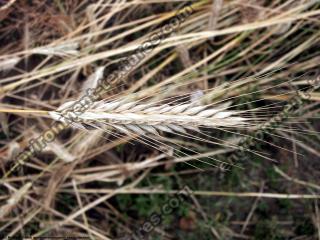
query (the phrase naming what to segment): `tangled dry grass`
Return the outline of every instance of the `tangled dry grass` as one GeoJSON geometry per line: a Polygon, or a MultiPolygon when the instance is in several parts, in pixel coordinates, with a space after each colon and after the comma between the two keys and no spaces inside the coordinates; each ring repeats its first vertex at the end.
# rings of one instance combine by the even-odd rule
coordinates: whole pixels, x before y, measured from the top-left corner
{"type": "Polygon", "coordinates": [[[259,126],[283,110],[297,93],[309,89],[309,80],[319,78],[320,46],[320,2],[307,0],[249,0],[202,0],[198,1],[136,0],[95,1],[81,0],[67,1],[14,0],[0,2],[0,120],[1,124],[0,147],[1,169],[0,202],[0,235],[14,237],[85,236],[91,239],[117,239],[128,236],[148,218],[152,212],[159,210],[168,196],[176,193],[187,184],[194,193],[191,197],[168,216],[162,216],[161,224],[145,235],[145,239],[320,239],[319,184],[320,174],[319,107],[320,95],[316,88],[298,109],[292,110],[286,119],[259,138],[251,137],[254,144],[235,163],[229,159],[231,153],[243,150],[239,144],[243,138],[252,136],[259,126]],[[178,10],[190,4],[195,11],[173,32],[164,36],[160,44],[130,69],[126,76],[111,82],[108,90],[74,122],[22,165],[16,161],[18,154],[22,152],[55,122],[63,121],[66,117],[62,111],[82,97],[88,89],[97,87],[99,80],[109,76],[155,32],[170,22],[178,10]],[[221,163],[232,166],[228,171],[220,169],[221,163]]]}

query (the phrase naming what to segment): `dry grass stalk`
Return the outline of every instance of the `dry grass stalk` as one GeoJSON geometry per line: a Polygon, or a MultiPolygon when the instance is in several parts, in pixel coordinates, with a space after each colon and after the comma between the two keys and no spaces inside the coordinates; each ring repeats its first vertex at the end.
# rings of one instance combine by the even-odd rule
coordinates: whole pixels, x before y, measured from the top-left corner
{"type": "Polygon", "coordinates": [[[9,0],[6,4],[0,7],[0,11],[5,10],[12,6],[16,1],[17,0],[9,0]]]}
{"type": "MultiPolygon", "coordinates": [[[[234,192],[202,191],[192,190],[192,194],[197,196],[211,196],[228,197],[251,198],[255,198],[260,197],[258,198],[289,199],[320,199],[320,194],[289,194],[285,193],[253,192],[234,192]]],[[[173,190],[155,189],[157,188],[152,189],[134,188],[117,190],[113,189],[108,189],[79,189],[79,193],[85,193],[98,194],[96,193],[110,194],[118,190],[118,194],[173,194],[177,193],[182,190],[173,190]]]]}

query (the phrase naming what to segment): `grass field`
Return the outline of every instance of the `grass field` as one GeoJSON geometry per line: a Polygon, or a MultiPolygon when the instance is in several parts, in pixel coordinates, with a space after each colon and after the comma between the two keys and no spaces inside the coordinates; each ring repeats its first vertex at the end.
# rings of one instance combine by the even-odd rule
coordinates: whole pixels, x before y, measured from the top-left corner
{"type": "Polygon", "coordinates": [[[302,0],[129,0],[0,0],[0,168],[0,239],[56,238],[67,239],[148,239],[160,240],[179,239],[198,240],[211,239],[320,240],[320,113],[320,1],[302,0]]]}

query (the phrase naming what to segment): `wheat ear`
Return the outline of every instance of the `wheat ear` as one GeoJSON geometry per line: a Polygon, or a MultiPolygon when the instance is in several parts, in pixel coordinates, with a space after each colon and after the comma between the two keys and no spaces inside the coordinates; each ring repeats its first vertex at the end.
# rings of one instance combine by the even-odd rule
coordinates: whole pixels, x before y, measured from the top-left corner
{"type": "MultiPolygon", "coordinates": [[[[221,127],[227,127],[242,126],[246,124],[247,119],[239,116],[237,111],[226,111],[220,108],[213,108],[207,105],[201,106],[196,106],[193,104],[185,104],[169,105],[167,104],[155,106],[154,104],[143,104],[136,102],[111,101],[113,102],[100,101],[95,103],[90,109],[82,113],[76,113],[78,117],[75,124],[83,128],[88,125],[99,128],[110,127],[127,134],[133,133],[140,134],[150,133],[153,134],[159,134],[159,131],[168,132],[184,132],[189,129],[198,131],[198,127],[214,128],[221,127]]],[[[61,111],[52,111],[48,114],[55,120],[65,122],[68,117],[61,111]]],[[[62,106],[57,110],[62,110],[68,106],[72,106],[75,102],[71,101],[62,106]]]]}

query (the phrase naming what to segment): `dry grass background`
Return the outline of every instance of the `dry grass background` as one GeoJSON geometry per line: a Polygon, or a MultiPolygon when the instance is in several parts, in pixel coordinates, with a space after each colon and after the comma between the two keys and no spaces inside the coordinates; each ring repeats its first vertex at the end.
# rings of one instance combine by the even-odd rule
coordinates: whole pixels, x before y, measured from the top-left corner
{"type": "MultiPolygon", "coordinates": [[[[319,189],[320,169],[319,107],[320,95],[317,91],[312,92],[311,97],[303,106],[262,139],[256,139],[253,147],[236,163],[229,162],[230,153],[238,150],[239,141],[282,109],[296,93],[296,89],[304,89],[309,80],[319,77],[320,47],[320,1],[300,0],[230,0],[176,1],[158,0],[108,1],[69,0],[39,1],[0,1],[0,73],[1,119],[0,152],[1,161],[0,212],[0,233],[6,236],[88,236],[92,239],[116,239],[135,230],[154,211],[158,211],[166,199],[187,184],[195,194],[170,216],[164,216],[163,222],[149,235],[148,239],[320,239],[319,189]],[[64,131],[44,151],[33,156],[23,166],[12,172],[17,154],[26,148],[30,140],[49,128],[54,120],[48,115],[64,104],[80,98],[86,89],[96,84],[92,76],[103,69],[105,77],[116,69],[121,61],[128,56],[155,31],[167,23],[177,10],[191,3],[195,11],[174,34],[167,37],[123,79],[115,82],[103,97],[102,110],[92,109],[87,114],[84,129],[70,128],[64,131]],[[115,115],[138,113],[146,114],[148,107],[164,104],[187,107],[192,110],[201,104],[224,113],[216,125],[194,124],[194,119],[183,123],[179,117],[186,119],[181,108],[168,108],[169,113],[160,124],[153,115],[144,120],[152,124],[129,122],[121,119],[111,125],[97,115],[110,110],[110,102],[122,100],[115,115]],[[229,171],[218,168],[222,161],[233,165],[229,171]],[[238,113],[241,119],[225,113],[238,113]],[[242,117],[248,120],[248,124],[242,124],[242,117]]],[[[196,113],[207,111],[197,121],[217,114],[203,109],[196,113]]],[[[153,107],[151,114],[158,114],[163,107],[153,107]]]]}

